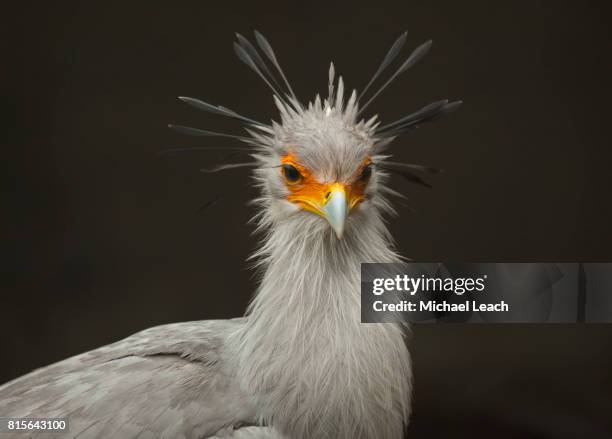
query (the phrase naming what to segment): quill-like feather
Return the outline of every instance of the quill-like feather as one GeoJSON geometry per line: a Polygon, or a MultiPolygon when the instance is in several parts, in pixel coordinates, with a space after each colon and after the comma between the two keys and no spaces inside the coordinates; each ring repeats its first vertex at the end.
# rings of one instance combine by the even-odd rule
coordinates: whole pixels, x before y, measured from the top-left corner
{"type": "Polygon", "coordinates": [[[262,34],[257,31],[254,31],[256,39],[259,46],[278,71],[286,85],[292,96],[296,101],[297,98],[279,63],[273,50],[270,44],[267,40],[262,34]]]}
{"type": "Polygon", "coordinates": [[[379,165],[379,167],[386,170],[390,172],[401,176],[408,181],[412,183],[420,185],[429,188],[433,187],[429,183],[422,179],[421,177],[406,169],[401,169],[392,167],[388,167],[384,165],[379,165]]]}
{"type": "Polygon", "coordinates": [[[334,98],[334,86],[335,72],[335,68],[333,62],[331,62],[330,65],[328,76],[328,102],[332,102],[334,98]]]}
{"type": "Polygon", "coordinates": [[[209,112],[215,114],[224,116],[232,118],[254,125],[264,125],[264,124],[249,118],[241,115],[230,109],[220,106],[216,106],[195,98],[180,96],[179,95],[178,99],[198,109],[209,112]]]}
{"type": "Polygon", "coordinates": [[[372,102],[386,89],[388,85],[396,79],[399,75],[403,73],[410,68],[420,60],[429,50],[433,41],[429,40],[416,48],[392,76],[385,83],[364,105],[360,110],[358,114],[362,113],[369,105],[372,102]]]}
{"type": "Polygon", "coordinates": [[[197,209],[196,214],[198,214],[211,207],[218,203],[221,199],[221,195],[216,195],[214,198],[208,201],[200,207],[197,209]]]}
{"type": "Polygon", "coordinates": [[[236,36],[240,45],[244,48],[254,61],[261,70],[262,72],[266,73],[269,77],[279,89],[282,89],[281,85],[278,82],[275,77],[268,68],[262,57],[261,57],[256,49],[245,37],[238,33],[236,33],[236,36]]]}
{"type": "Polygon", "coordinates": [[[216,151],[223,150],[221,151],[243,152],[245,153],[252,152],[251,148],[232,147],[216,146],[205,147],[193,147],[175,148],[171,148],[160,151],[156,154],[161,156],[168,155],[185,152],[202,151],[216,151]]]}
{"type": "Polygon", "coordinates": [[[170,124],[169,123],[168,127],[182,134],[193,136],[202,136],[225,137],[249,142],[252,140],[245,137],[229,134],[216,132],[178,125],[170,124]]]}
{"type": "Polygon", "coordinates": [[[358,101],[365,95],[369,88],[374,82],[378,77],[386,68],[397,56],[403,47],[405,43],[407,35],[407,32],[404,32],[394,43],[391,47],[380,65],[375,73],[359,95],[358,101]]]}
{"type": "Polygon", "coordinates": [[[257,167],[259,163],[255,162],[246,162],[242,163],[234,163],[217,165],[210,168],[205,168],[201,169],[201,172],[208,173],[213,173],[225,170],[246,167],[257,167]]]}
{"type": "Polygon", "coordinates": [[[235,42],[233,46],[237,57],[257,74],[279,98],[284,99],[283,93],[280,91],[273,85],[270,82],[266,77],[261,71],[253,60],[247,52],[242,46],[235,42]]]}
{"type": "Polygon", "coordinates": [[[419,127],[422,123],[435,121],[446,115],[447,115],[456,110],[462,103],[462,101],[457,101],[445,104],[434,112],[426,114],[418,118],[411,119],[404,123],[395,127],[393,127],[384,131],[377,131],[377,135],[381,137],[393,137],[407,133],[419,127]]]}
{"type": "Polygon", "coordinates": [[[426,106],[415,112],[383,126],[379,127],[376,131],[378,133],[393,129],[406,123],[411,121],[416,120],[428,115],[433,114],[438,111],[445,105],[449,102],[447,99],[431,103],[426,106]]]}
{"type": "Polygon", "coordinates": [[[431,174],[437,174],[443,171],[440,169],[422,165],[406,163],[389,161],[385,161],[382,165],[383,168],[388,170],[392,169],[401,170],[414,170],[423,172],[431,174]]]}

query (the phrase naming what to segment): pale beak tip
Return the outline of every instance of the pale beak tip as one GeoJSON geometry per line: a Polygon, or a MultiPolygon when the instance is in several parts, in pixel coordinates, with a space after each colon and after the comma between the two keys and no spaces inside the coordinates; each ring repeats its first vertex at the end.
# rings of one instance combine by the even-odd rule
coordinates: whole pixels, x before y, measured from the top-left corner
{"type": "Polygon", "coordinates": [[[348,203],[344,191],[334,191],[331,195],[323,210],[324,210],[325,216],[335,233],[338,239],[342,239],[343,234],[344,232],[345,222],[348,215],[348,203]]]}

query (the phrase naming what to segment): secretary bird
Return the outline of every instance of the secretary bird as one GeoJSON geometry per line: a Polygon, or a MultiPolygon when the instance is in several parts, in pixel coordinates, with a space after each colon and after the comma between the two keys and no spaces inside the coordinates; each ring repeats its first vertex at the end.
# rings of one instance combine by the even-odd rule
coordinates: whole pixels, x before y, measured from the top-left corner
{"type": "MultiPolygon", "coordinates": [[[[396,173],[416,184],[429,185],[419,174],[437,172],[433,168],[391,161],[384,152],[393,139],[457,109],[461,102],[438,101],[382,127],[375,116],[366,121],[362,113],[394,79],[414,65],[430,48],[431,40],[415,49],[380,88],[365,101],[369,89],[399,54],[406,41],[406,32],[397,39],[360,95],[354,91],[345,100],[343,78],[335,79],[334,65],[330,66],[328,98],[317,97],[306,106],[298,101],[267,39],[255,31],[256,46],[238,33],[234,48],[238,58],[254,71],[272,90],[281,121],[263,124],[226,108],[183,96],[179,99],[199,109],[245,123],[246,137],[174,125],[173,129],[188,135],[229,137],[247,144],[239,148],[251,161],[218,165],[207,172],[251,166],[259,192],[255,221],[263,239],[253,257],[262,272],[261,282],[244,318],[178,323],[150,328],[118,342],[31,372],[0,387],[0,417],[36,418],[65,416],[70,421],[66,437],[93,438],[344,438],[402,438],[410,415],[412,385],[411,362],[402,324],[360,324],[360,262],[401,262],[382,217],[394,212],[387,197],[399,194],[387,186],[390,173],[396,173]]],[[[33,437],[38,433],[30,430],[1,437],[33,437]]]]}

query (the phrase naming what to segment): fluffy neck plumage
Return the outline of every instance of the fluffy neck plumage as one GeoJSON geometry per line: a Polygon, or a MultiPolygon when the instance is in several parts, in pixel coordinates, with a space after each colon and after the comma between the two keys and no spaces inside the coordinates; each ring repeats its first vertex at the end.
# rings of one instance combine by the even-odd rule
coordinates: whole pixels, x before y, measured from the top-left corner
{"type": "Polygon", "coordinates": [[[401,438],[409,412],[411,377],[410,360],[400,327],[390,324],[360,324],[360,262],[397,262],[398,258],[391,247],[385,227],[377,215],[358,214],[351,217],[344,240],[338,240],[324,221],[299,222],[293,219],[273,225],[263,247],[257,254],[265,269],[259,290],[250,307],[247,324],[237,338],[240,371],[243,386],[255,396],[254,404],[261,409],[262,421],[274,425],[290,438],[401,438]]]}

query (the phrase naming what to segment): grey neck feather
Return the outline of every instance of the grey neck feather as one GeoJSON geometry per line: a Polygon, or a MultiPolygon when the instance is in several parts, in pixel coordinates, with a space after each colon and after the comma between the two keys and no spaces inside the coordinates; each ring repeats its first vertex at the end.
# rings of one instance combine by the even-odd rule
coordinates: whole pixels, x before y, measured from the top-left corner
{"type": "Polygon", "coordinates": [[[387,231],[377,213],[352,215],[345,238],[339,241],[322,221],[313,222],[285,221],[271,227],[262,247],[256,254],[265,270],[259,290],[250,307],[248,321],[242,332],[235,334],[233,339],[239,358],[239,374],[242,386],[255,397],[253,403],[262,409],[261,421],[273,425],[292,438],[312,437],[323,438],[400,438],[409,413],[411,386],[410,358],[404,342],[402,329],[394,324],[370,325],[360,323],[360,262],[398,262],[398,257],[392,249],[387,231]]]}

